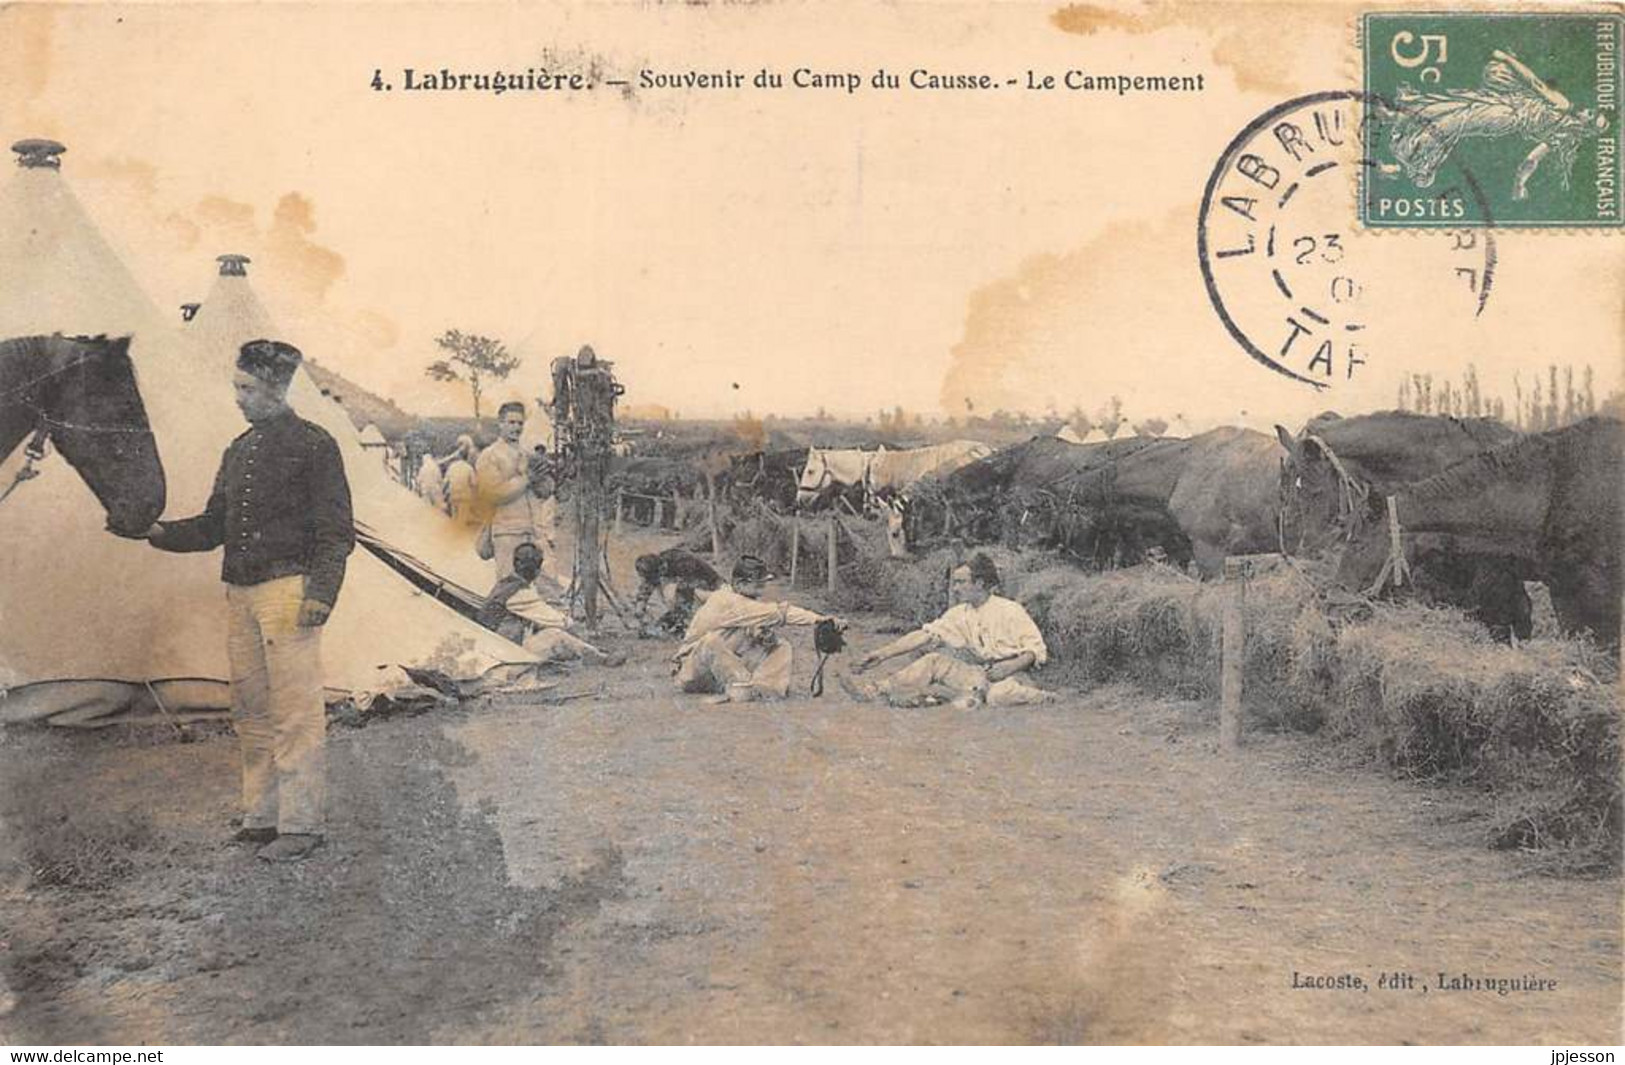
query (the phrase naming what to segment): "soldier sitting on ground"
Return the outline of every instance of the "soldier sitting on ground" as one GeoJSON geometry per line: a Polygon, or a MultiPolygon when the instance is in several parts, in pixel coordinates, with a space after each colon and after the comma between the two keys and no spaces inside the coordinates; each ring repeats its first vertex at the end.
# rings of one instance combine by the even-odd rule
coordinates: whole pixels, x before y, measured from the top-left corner
{"type": "Polygon", "coordinates": [[[714,693],[713,703],[744,702],[788,696],[793,661],[792,645],[777,631],[785,625],[813,626],[825,616],[788,603],[761,599],[770,576],[763,560],[745,555],[734,566],[731,584],[717,589],[696,612],[685,635],[685,640],[674,657],[676,686],[684,693],[714,693]]]}
{"type": "Polygon", "coordinates": [[[625,654],[618,652],[606,652],[568,632],[569,618],[543,598],[538,586],[544,554],[536,544],[524,543],[514,548],[514,573],[498,580],[478,617],[481,624],[548,662],[583,661],[593,664],[619,666],[625,662],[625,654]]]}
{"type": "Polygon", "coordinates": [[[658,593],[667,610],[654,622],[654,628],[673,636],[680,636],[685,632],[699,606],[698,591],[713,592],[724,583],[711,565],[693,553],[676,547],[661,552],[641,555],[633,563],[641,581],[634,600],[635,614],[641,625],[651,598],[658,593]],[[668,583],[676,586],[669,600],[665,589],[668,583]]]}
{"type": "Polygon", "coordinates": [[[1047,660],[1047,650],[1040,631],[1020,603],[992,594],[1000,582],[996,566],[988,555],[979,553],[953,570],[949,581],[954,605],[938,619],[861,658],[852,669],[858,675],[887,660],[920,651],[928,652],[877,685],[842,673],[837,678],[851,697],[861,702],[882,698],[894,706],[918,706],[949,702],[959,707],[1026,705],[1054,700],[1057,696],[1028,684],[1025,675],[1047,660]]]}

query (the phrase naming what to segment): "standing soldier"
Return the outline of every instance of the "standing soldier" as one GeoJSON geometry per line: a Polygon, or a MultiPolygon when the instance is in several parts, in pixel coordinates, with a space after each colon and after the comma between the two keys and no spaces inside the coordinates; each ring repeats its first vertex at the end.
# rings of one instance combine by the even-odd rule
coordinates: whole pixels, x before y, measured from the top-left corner
{"type": "Polygon", "coordinates": [[[201,552],[225,546],[222,573],[226,586],[233,717],[241,748],[245,813],[237,841],[263,844],[257,856],[268,861],[298,861],[322,845],[325,826],[325,715],[320,649],[322,627],[334,606],[354,542],[351,496],[337,443],[323,429],[297,416],[287,403],[287,389],[303,357],[295,347],[275,340],[254,340],[241,347],[234,382],[236,403],[251,427],[228,446],[204,512],[193,518],[157,523],[145,534],[154,547],[171,552],[201,552]]]}
{"type": "Polygon", "coordinates": [[[449,513],[463,524],[477,526],[479,522],[476,504],[477,479],[475,465],[477,450],[472,435],[465,434],[460,436],[444,476],[445,492],[449,513]]]}
{"type": "Polygon", "coordinates": [[[490,524],[495,555],[497,581],[513,576],[513,552],[520,544],[535,542],[535,517],[530,489],[529,456],[519,445],[527,415],[523,402],[511,401],[501,405],[498,414],[500,438],[481,452],[475,466],[477,492],[481,513],[490,524]]]}

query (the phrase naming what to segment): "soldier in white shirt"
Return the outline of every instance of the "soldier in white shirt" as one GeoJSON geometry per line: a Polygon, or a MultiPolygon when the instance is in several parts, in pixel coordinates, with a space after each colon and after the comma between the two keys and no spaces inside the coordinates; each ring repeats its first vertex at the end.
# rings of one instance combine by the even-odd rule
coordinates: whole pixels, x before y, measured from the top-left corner
{"type": "Polygon", "coordinates": [[[747,702],[788,696],[794,656],[791,644],[779,631],[785,626],[814,626],[825,616],[794,605],[761,599],[770,575],[761,559],[749,555],[741,557],[734,567],[731,583],[712,592],[690,621],[682,646],[673,657],[675,686],[684,693],[713,693],[712,703],[747,702]]]}
{"type": "Polygon", "coordinates": [[[983,705],[1012,706],[1051,701],[1057,696],[1032,686],[1026,679],[1029,672],[1047,661],[1047,649],[1038,627],[1020,604],[992,593],[1000,583],[996,566],[987,555],[979,553],[951,573],[950,589],[955,605],[936,620],[861,658],[852,669],[858,675],[889,659],[921,651],[928,652],[876,685],[842,673],[838,678],[850,696],[862,702],[881,697],[894,706],[919,706],[946,702],[965,708],[983,705]]]}

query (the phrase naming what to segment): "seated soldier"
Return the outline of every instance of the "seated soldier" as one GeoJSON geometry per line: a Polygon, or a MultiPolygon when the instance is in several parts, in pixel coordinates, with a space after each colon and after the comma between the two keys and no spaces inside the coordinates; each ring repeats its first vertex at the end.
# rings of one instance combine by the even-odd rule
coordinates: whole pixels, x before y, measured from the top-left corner
{"type": "Polygon", "coordinates": [[[965,709],[980,705],[1010,706],[1052,701],[1056,695],[1028,685],[1024,675],[1047,660],[1047,649],[1037,627],[1020,603],[992,594],[1000,582],[996,566],[987,555],[979,553],[951,572],[950,591],[955,604],[938,619],[861,658],[852,669],[859,674],[889,659],[919,651],[929,652],[877,685],[839,673],[838,678],[851,697],[864,702],[880,697],[895,706],[917,706],[948,702],[965,709]]]}
{"type": "Polygon", "coordinates": [[[634,602],[636,616],[641,624],[651,597],[658,593],[667,610],[655,623],[655,627],[675,636],[683,635],[698,608],[697,589],[712,593],[723,584],[721,578],[709,564],[692,553],[676,547],[657,553],[639,555],[634,564],[641,581],[634,602]],[[672,598],[668,603],[664,588],[667,583],[676,585],[672,598]]]}
{"type": "Polygon", "coordinates": [[[545,601],[537,587],[544,554],[536,544],[524,543],[514,549],[514,573],[497,581],[478,618],[481,624],[538,656],[542,661],[559,662],[580,660],[596,664],[618,666],[626,660],[623,654],[605,652],[568,632],[569,618],[545,601]]]}
{"type": "Polygon", "coordinates": [[[792,645],[776,631],[784,625],[813,626],[824,616],[787,603],[761,600],[770,575],[761,559],[745,555],[734,565],[731,583],[714,591],[694,615],[681,646],[674,656],[676,687],[686,693],[715,693],[712,703],[743,702],[788,695],[793,660],[792,645]]]}

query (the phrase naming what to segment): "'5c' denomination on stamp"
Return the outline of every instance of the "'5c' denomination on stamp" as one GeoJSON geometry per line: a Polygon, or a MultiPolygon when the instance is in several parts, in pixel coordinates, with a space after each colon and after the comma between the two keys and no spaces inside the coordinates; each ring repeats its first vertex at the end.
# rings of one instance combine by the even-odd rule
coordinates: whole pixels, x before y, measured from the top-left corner
{"type": "Polygon", "coordinates": [[[1620,164],[1624,146],[1619,102],[1619,60],[1625,17],[1610,13],[1368,13],[1363,21],[1366,156],[1372,161],[1361,190],[1361,219],[1368,227],[1613,227],[1625,224],[1620,197],[1620,164]],[[1476,175],[1487,203],[1482,205],[1464,192],[1462,174],[1476,175]]]}

